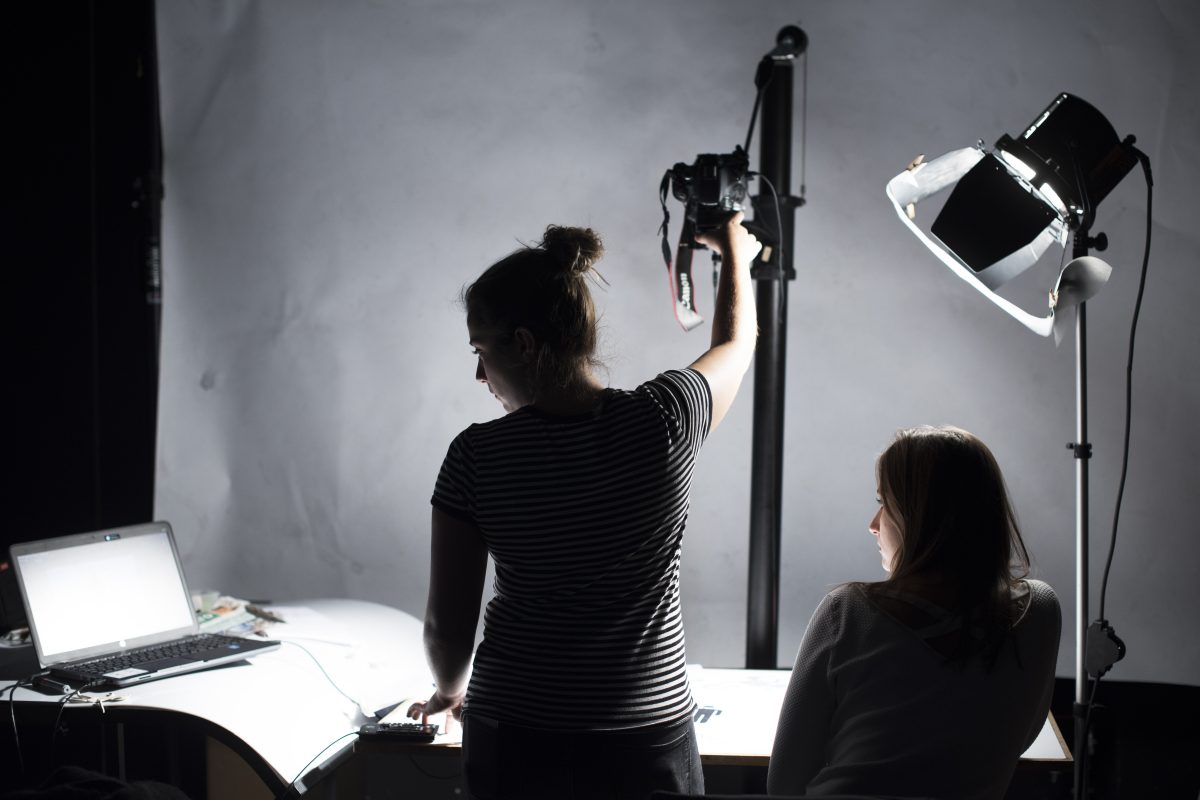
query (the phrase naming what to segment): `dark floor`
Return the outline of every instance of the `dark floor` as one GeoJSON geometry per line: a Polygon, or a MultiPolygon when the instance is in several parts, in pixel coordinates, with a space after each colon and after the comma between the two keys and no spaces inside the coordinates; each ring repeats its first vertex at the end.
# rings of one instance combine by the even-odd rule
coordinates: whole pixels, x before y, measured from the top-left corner
{"type": "MultiPolygon", "coordinates": [[[[1200,799],[1200,687],[1112,680],[1103,680],[1098,688],[1092,722],[1091,787],[1088,797],[1097,800],[1125,799],[1192,800],[1200,799]]],[[[1075,691],[1073,679],[1056,679],[1052,710],[1065,740],[1073,753],[1074,728],[1072,712],[1075,691]]],[[[1009,797],[1039,797],[1043,795],[1015,795],[1010,791],[1009,797]]]]}

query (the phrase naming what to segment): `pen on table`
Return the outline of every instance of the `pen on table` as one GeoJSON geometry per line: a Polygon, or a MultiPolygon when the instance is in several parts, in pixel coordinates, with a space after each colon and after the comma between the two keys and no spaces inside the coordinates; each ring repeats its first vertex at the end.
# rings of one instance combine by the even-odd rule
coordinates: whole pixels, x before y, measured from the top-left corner
{"type": "Polygon", "coordinates": [[[286,622],[280,614],[253,604],[248,603],[245,607],[249,613],[259,618],[273,622],[286,622]]]}

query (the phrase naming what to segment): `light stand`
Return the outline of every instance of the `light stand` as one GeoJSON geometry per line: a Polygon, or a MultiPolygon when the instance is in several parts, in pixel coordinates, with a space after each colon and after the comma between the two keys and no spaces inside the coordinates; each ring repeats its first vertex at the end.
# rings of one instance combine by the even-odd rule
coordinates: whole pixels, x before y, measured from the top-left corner
{"type": "MultiPolygon", "coordinates": [[[[1087,363],[1086,302],[1080,302],[1076,307],[1075,332],[1076,366],[1076,441],[1067,445],[1075,457],[1076,575],[1076,607],[1075,700],[1073,707],[1075,756],[1073,761],[1074,787],[1083,787],[1084,760],[1080,755],[1086,749],[1086,712],[1088,700],[1088,677],[1086,667],[1086,640],[1088,621],[1089,583],[1089,499],[1088,468],[1093,448],[1088,440],[1087,423],[1087,363]]],[[[1085,228],[1074,235],[1073,250],[1076,257],[1086,256],[1088,235],[1085,228]]]]}
{"type": "Polygon", "coordinates": [[[1135,165],[1139,157],[1131,136],[1120,142],[1110,124],[1094,107],[1064,92],[1016,139],[1003,135],[990,155],[980,147],[956,151],[924,165],[919,158],[888,184],[887,193],[901,219],[946,266],[1031,330],[1045,336],[1062,336],[1060,312],[1075,307],[1076,383],[1076,441],[1067,444],[1076,461],[1075,513],[1076,521],[1076,638],[1074,725],[1074,790],[1081,799],[1086,783],[1088,673],[1098,677],[1124,654],[1123,645],[1105,624],[1097,628],[1110,642],[1088,642],[1089,516],[1088,463],[1092,453],[1087,430],[1087,364],[1086,301],[1102,287],[1112,269],[1088,254],[1089,248],[1106,249],[1106,236],[1089,237],[1096,206],[1135,165]],[[1050,298],[1050,315],[1037,319],[992,291],[1035,263],[1054,240],[1064,244],[1068,231],[1072,237],[1072,260],[1062,271],[1050,298]],[[917,202],[952,185],[953,191],[927,236],[914,222],[917,202]]]}

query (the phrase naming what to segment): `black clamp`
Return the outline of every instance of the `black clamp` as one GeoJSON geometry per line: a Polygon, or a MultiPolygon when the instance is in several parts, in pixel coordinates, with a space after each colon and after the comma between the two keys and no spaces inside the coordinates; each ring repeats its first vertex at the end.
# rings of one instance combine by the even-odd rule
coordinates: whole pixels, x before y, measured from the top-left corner
{"type": "Polygon", "coordinates": [[[1073,451],[1075,459],[1090,459],[1092,456],[1092,445],[1089,443],[1076,443],[1070,442],[1066,444],[1066,448],[1073,451]]]}
{"type": "Polygon", "coordinates": [[[1097,679],[1102,676],[1118,661],[1126,656],[1126,645],[1117,635],[1112,625],[1106,620],[1100,619],[1091,623],[1086,632],[1085,641],[1085,666],[1088,673],[1097,679]]]}

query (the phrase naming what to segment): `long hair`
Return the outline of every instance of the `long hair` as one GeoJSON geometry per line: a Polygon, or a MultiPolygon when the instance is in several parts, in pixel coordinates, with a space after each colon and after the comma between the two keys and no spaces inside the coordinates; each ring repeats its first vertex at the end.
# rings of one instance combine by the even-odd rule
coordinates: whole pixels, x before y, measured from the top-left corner
{"type": "Polygon", "coordinates": [[[885,510],[899,526],[900,542],[888,580],[870,586],[881,588],[903,584],[913,575],[936,574],[954,589],[955,607],[949,610],[962,616],[967,630],[951,660],[960,661],[980,651],[991,661],[1016,620],[1012,589],[1028,572],[1030,562],[998,463],[987,446],[971,433],[956,427],[922,427],[901,430],[877,461],[876,468],[880,497],[885,510]]]}
{"type": "Polygon", "coordinates": [[[534,366],[534,380],[539,385],[566,386],[581,375],[584,368],[600,365],[595,355],[598,336],[597,316],[587,279],[603,252],[603,243],[592,229],[549,226],[539,244],[523,247],[495,263],[463,291],[461,299],[469,317],[492,329],[500,337],[510,337],[517,328],[524,327],[533,334],[538,350],[534,366]]]}

